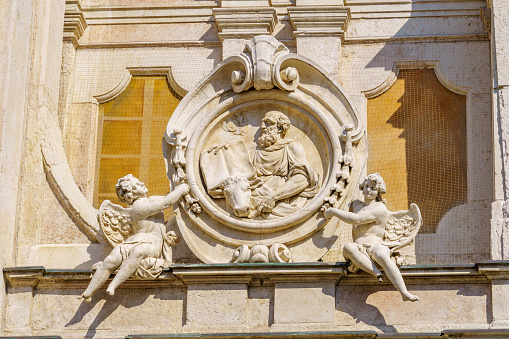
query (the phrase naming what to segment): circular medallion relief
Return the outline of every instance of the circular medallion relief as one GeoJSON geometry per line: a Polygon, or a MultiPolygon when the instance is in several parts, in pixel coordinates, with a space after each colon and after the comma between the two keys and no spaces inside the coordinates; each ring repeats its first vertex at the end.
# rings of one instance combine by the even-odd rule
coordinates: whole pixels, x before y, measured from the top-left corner
{"type": "Polygon", "coordinates": [[[268,232],[287,228],[317,212],[323,203],[322,193],[328,181],[332,179],[329,174],[333,172],[333,148],[340,148],[338,138],[330,138],[335,132],[320,109],[299,105],[281,91],[273,90],[274,99],[252,99],[252,92],[236,95],[236,99],[216,107],[193,133],[189,142],[187,158],[192,160],[193,165],[188,166],[189,182],[204,211],[226,226],[249,232],[268,232]]]}
{"type": "Polygon", "coordinates": [[[325,138],[326,133],[322,125],[316,119],[308,117],[298,110],[285,105],[268,103],[256,103],[222,112],[200,138],[199,173],[195,173],[200,192],[214,209],[210,210],[205,206],[207,212],[220,214],[226,225],[236,227],[246,228],[244,224],[253,224],[257,229],[261,221],[273,221],[269,228],[281,228],[287,224],[286,218],[304,209],[319,192],[329,171],[330,141],[325,138]]]}

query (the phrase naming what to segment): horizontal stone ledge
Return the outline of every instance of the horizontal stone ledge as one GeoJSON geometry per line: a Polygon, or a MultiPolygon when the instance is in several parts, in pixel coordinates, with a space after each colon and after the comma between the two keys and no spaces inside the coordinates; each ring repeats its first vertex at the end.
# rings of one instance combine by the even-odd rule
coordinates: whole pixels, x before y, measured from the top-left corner
{"type": "Polygon", "coordinates": [[[124,338],[129,339],[156,338],[162,339],[165,338],[198,338],[202,339],[206,338],[223,339],[235,338],[250,339],[268,339],[275,338],[279,339],[294,338],[315,338],[319,339],[338,338],[356,338],[361,339],[376,338],[377,334],[375,331],[318,331],[314,332],[270,332],[224,333],[196,334],[170,334],[166,335],[162,334],[154,335],[129,335],[124,338]]]}
{"type": "MultiPolygon", "coordinates": [[[[372,285],[379,284],[375,278],[364,272],[351,273],[347,271],[348,263],[344,262],[332,263],[255,263],[233,264],[177,264],[165,269],[158,279],[152,280],[130,279],[122,286],[126,288],[150,288],[180,286],[191,284],[224,283],[242,283],[254,286],[261,285],[270,285],[281,282],[303,282],[334,281],[340,285],[372,285]]],[[[487,283],[495,279],[509,279],[509,261],[486,261],[474,264],[456,265],[414,265],[402,266],[400,270],[407,284],[475,283],[487,283]]],[[[88,286],[93,270],[67,269],[47,269],[41,266],[13,267],[3,269],[4,277],[10,286],[29,286],[41,288],[82,288],[88,286]]]]}
{"type": "Polygon", "coordinates": [[[180,338],[221,339],[233,338],[252,339],[269,339],[276,338],[278,339],[303,338],[331,339],[336,338],[383,338],[387,339],[408,338],[433,338],[437,337],[444,338],[472,337],[477,338],[507,338],[509,335],[509,329],[456,329],[452,330],[444,330],[440,332],[432,332],[422,333],[418,332],[406,333],[378,333],[374,331],[327,331],[305,332],[270,332],[224,333],[196,334],[191,333],[181,334],[154,334],[129,335],[124,338],[129,339],[143,339],[156,338],[161,339],[180,338]]]}

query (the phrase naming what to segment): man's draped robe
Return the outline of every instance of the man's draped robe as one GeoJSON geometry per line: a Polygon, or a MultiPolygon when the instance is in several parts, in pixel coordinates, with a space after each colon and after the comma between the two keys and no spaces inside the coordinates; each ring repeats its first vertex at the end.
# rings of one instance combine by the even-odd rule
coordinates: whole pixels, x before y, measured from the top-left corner
{"type": "Polygon", "coordinates": [[[263,185],[252,192],[252,197],[267,196],[282,186],[293,176],[300,174],[308,179],[309,186],[302,191],[295,195],[277,202],[271,213],[262,213],[264,217],[269,219],[274,216],[282,217],[292,214],[303,207],[306,203],[308,198],[313,198],[317,193],[320,187],[320,176],[305,158],[305,151],[301,144],[290,139],[281,139],[272,145],[262,149],[257,149],[254,154],[253,164],[257,173],[257,177],[262,180],[263,185]]]}

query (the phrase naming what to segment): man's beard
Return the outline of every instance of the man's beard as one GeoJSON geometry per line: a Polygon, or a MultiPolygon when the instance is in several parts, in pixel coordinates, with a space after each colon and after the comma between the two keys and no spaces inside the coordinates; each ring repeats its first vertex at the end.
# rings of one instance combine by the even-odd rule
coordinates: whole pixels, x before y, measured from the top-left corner
{"type": "Polygon", "coordinates": [[[279,134],[276,132],[265,132],[259,137],[257,142],[259,147],[261,148],[265,148],[270,146],[274,144],[275,142],[279,140],[279,134]]]}

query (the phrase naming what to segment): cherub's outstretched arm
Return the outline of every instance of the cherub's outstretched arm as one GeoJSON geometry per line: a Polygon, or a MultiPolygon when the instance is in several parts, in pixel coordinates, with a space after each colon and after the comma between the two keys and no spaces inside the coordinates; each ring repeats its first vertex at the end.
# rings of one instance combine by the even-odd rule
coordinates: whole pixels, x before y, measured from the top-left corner
{"type": "Polygon", "coordinates": [[[360,211],[359,213],[354,213],[340,210],[335,208],[329,208],[324,212],[325,218],[331,218],[332,216],[336,216],[341,220],[350,224],[357,225],[370,223],[376,221],[376,217],[373,213],[360,211]]]}
{"type": "Polygon", "coordinates": [[[154,214],[164,210],[164,209],[168,208],[175,203],[184,195],[188,193],[190,189],[187,184],[182,184],[177,186],[174,190],[165,196],[155,197],[154,195],[151,202],[145,202],[136,204],[135,211],[137,215],[138,219],[143,219],[154,214]]]}

